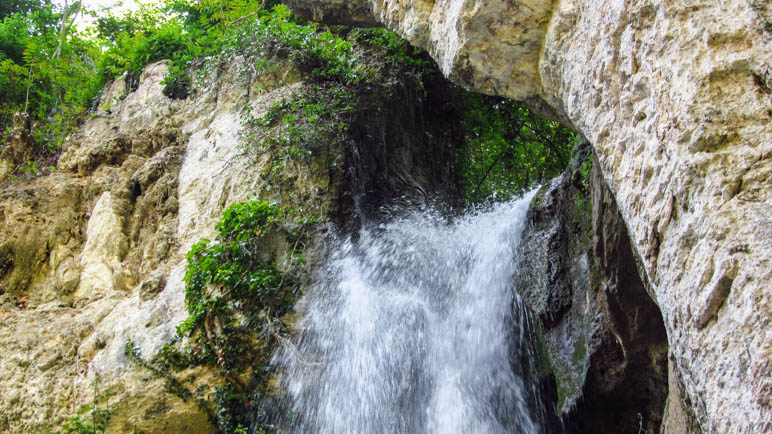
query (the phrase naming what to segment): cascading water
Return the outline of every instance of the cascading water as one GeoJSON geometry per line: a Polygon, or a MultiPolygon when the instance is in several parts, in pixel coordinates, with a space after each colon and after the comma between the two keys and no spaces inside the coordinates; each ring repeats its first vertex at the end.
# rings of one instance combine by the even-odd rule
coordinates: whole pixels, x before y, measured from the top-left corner
{"type": "Polygon", "coordinates": [[[524,380],[528,373],[525,314],[511,283],[517,265],[516,252],[531,196],[450,222],[433,212],[422,212],[361,230],[357,241],[343,241],[308,293],[298,338],[293,345],[285,345],[275,357],[286,389],[289,409],[280,426],[282,432],[327,433],[531,433],[544,431],[544,409],[538,407],[535,387],[524,380]]]}

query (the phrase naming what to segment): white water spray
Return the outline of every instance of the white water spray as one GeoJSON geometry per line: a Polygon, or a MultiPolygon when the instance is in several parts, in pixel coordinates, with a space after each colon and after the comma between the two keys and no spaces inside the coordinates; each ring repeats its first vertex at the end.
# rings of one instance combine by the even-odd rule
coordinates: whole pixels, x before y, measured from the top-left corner
{"type": "Polygon", "coordinates": [[[282,373],[290,410],[279,428],[284,432],[321,433],[534,433],[542,431],[541,410],[528,407],[535,390],[524,382],[523,354],[526,350],[524,315],[511,282],[517,266],[516,252],[532,193],[515,202],[499,205],[487,212],[470,215],[451,223],[432,212],[419,213],[375,227],[363,229],[357,242],[345,241],[322,272],[316,285],[307,292],[307,303],[296,344],[280,351],[274,359],[282,373]]]}

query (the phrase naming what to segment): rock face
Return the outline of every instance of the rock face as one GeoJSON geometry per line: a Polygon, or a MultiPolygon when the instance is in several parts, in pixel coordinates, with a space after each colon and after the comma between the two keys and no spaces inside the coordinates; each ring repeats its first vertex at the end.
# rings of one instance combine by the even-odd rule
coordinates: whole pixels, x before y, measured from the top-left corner
{"type": "Polygon", "coordinates": [[[300,211],[304,217],[350,225],[355,196],[364,208],[376,210],[380,205],[373,196],[419,198],[426,191],[452,196],[455,188],[451,150],[460,145],[455,114],[434,110],[416,83],[406,84],[397,80],[379,86],[383,107],[377,113],[364,110],[345,142],[321,146],[308,156],[290,159],[283,150],[268,146],[245,147],[245,115],[262,116],[274,102],[304,87],[305,73],[284,59],[270,59],[267,71],[257,74],[239,57],[210,73],[192,71],[200,80],[186,100],[173,100],[163,96],[161,83],[168,67],[164,62],[147,65],[134,92],[121,79],[106,87],[99,109],[65,144],[57,172],[25,184],[8,185],[0,197],[0,390],[0,432],[35,432],[57,426],[83,406],[96,401],[100,408],[110,408],[109,432],[213,432],[208,415],[191,400],[186,402],[164,391],[164,380],[128,362],[123,350],[130,339],[143,357],[150,357],[174,335],[176,327],[187,317],[184,300],[185,253],[201,238],[212,238],[224,207],[250,199],[271,201],[300,211]],[[366,174],[356,175],[350,165],[362,159],[366,174]]]}
{"type": "Polygon", "coordinates": [[[539,321],[537,335],[543,359],[539,366],[549,363],[552,369],[540,371],[553,375],[558,395],[556,405],[568,432],[636,432],[659,433],[668,389],[667,341],[661,314],[639,278],[628,235],[613,198],[594,165],[588,143],[584,142],[578,148],[568,170],[539,191],[529,209],[529,225],[522,242],[523,253],[515,286],[539,321]]]}
{"type": "Polygon", "coordinates": [[[477,0],[360,0],[352,2],[292,0],[296,11],[309,17],[368,25],[366,10],[371,14],[370,24],[385,25],[430,52],[448,76],[474,89],[522,100],[537,110],[574,127],[592,142],[599,167],[618,204],[648,291],[661,310],[675,366],[700,426],[707,432],[763,432],[772,430],[772,338],[770,334],[772,263],[772,191],[769,187],[772,170],[772,33],[769,28],[772,6],[765,2],[737,1],[637,1],[602,4],[586,0],[481,1],[477,0]]]}
{"type": "Polygon", "coordinates": [[[34,148],[34,141],[31,134],[31,123],[28,113],[16,112],[13,117],[13,128],[9,133],[2,151],[0,154],[0,179],[4,178],[22,164],[27,162],[32,155],[34,148]]]}

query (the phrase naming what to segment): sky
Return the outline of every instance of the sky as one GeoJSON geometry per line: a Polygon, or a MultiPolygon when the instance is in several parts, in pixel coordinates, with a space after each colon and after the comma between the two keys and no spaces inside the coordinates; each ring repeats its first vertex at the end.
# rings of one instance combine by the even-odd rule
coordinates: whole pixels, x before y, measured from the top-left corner
{"type": "MultiPolygon", "coordinates": [[[[118,9],[123,9],[135,7],[133,0],[129,0],[123,1],[124,5],[120,6],[121,0],[83,0],[83,4],[85,7],[93,10],[102,7],[106,7],[118,9]]],[[[62,5],[64,4],[64,0],[53,0],[55,4],[62,5]]],[[[69,0],[70,4],[77,0],[69,0]]]]}
{"type": "MultiPolygon", "coordinates": [[[[137,4],[132,0],[83,0],[83,6],[92,10],[98,10],[102,8],[109,8],[110,12],[114,13],[123,10],[132,10],[137,9],[137,4]]],[[[64,0],[53,0],[54,3],[60,5],[64,5],[64,0]]],[[[146,0],[141,3],[153,3],[155,2],[146,0]]],[[[78,0],[68,0],[71,4],[78,0]]]]}
{"type": "MultiPolygon", "coordinates": [[[[133,0],[82,0],[85,8],[90,10],[99,12],[103,8],[107,8],[114,15],[120,15],[120,12],[130,10],[134,10],[138,9],[138,4],[133,0]]],[[[92,17],[81,14],[78,18],[76,25],[81,30],[89,26],[95,21],[92,17]]],[[[63,0],[52,0],[55,5],[63,6],[65,1],[63,0]]],[[[156,2],[152,0],[145,0],[141,2],[148,5],[156,2]]],[[[71,5],[78,0],[68,0],[71,5]]]]}

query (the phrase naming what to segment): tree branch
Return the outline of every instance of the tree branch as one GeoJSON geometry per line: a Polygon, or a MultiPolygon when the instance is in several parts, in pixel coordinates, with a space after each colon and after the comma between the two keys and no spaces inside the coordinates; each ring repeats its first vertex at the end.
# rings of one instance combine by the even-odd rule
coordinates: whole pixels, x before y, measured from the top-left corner
{"type": "Polygon", "coordinates": [[[70,14],[68,1],[65,0],[65,4],[63,9],[61,22],[59,43],[52,57],[55,59],[59,57],[68,33],[72,27],[78,16],[82,7],[82,0],[78,0],[76,7],[74,4],[74,11],[68,24],[67,20],[70,14]]]}
{"type": "Polygon", "coordinates": [[[505,150],[500,153],[489,167],[484,175],[480,180],[477,185],[472,195],[472,196],[476,196],[479,192],[484,182],[490,174],[495,166],[501,161],[504,156],[513,150],[513,146],[510,144],[505,150]]]}

